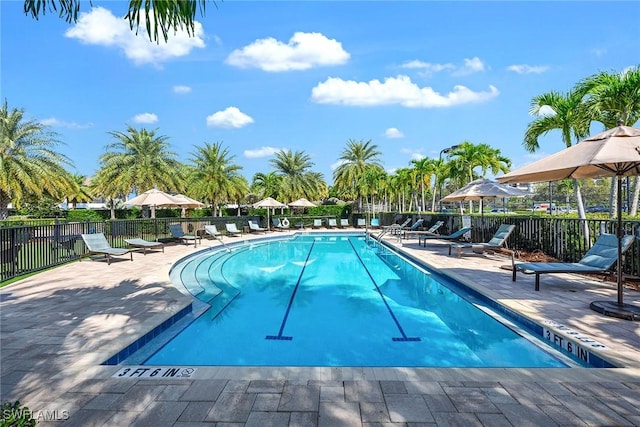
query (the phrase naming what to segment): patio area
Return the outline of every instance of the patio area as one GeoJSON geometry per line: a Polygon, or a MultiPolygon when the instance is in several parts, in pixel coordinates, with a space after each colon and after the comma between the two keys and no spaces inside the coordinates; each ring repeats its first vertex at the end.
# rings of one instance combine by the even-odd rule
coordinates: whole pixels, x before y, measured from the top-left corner
{"type": "MultiPolygon", "coordinates": [[[[18,400],[29,407],[40,425],[70,425],[87,426],[114,425],[185,426],[407,426],[610,425],[627,426],[640,425],[640,323],[603,316],[589,309],[590,301],[616,298],[615,284],[573,275],[544,275],[540,292],[533,292],[534,276],[520,275],[514,284],[510,271],[500,268],[511,261],[498,254],[447,256],[448,244],[430,241],[424,249],[415,239],[401,240],[387,235],[388,243],[536,322],[557,329],[567,328],[604,346],[598,353],[621,368],[603,369],[581,368],[555,369],[499,369],[461,368],[199,367],[181,377],[156,375],[135,368],[120,377],[123,366],[108,366],[100,364],[189,306],[193,300],[169,283],[168,272],[175,261],[197,250],[220,245],[218,241],[204,239],[196,249],[191,245],[168,245],[163,253],[135,253],[132,262],[126,257],[107,262],[87,259],[47,271],[0,289],[0,324],[1,402],[18,400]]],[[[626,290],[625,302],[640,305],[640,291],[626,290]]],[[[226,242],[264,237],[264,234],[246,234],[242,237],[224,238],[226,242]]],[[[269,235],[280,236],[296,232],[286,231],[269,235]]]]}

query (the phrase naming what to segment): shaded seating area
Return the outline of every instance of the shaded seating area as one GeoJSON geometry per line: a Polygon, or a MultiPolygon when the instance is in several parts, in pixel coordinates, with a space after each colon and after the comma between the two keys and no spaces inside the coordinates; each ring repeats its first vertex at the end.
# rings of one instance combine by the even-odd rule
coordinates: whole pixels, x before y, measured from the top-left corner
{"type": "Polygon", "coordinates": [[[131,239],[125,239],[125,242],[130,246],[138,249],[142,249],[144,255],[146,255],[147,250],[154,250],[161,249],[164,254],[164,244],[160,242],[147,241],[147,240],[140,238],[133,238],[131,239]]]}
{"type": "MultiPolygon", "coordinates": [[[[579,261],[574,263],[554,262],[515,262],[512,257],[512,281],[516,281],[517,272],[519,271],[525,274],[535,274],[535,291],[539,291],[541,274],[556,273],[565,273],[608,274],[618,259],[618,239],[616,235],[604,233],[600,236],[586,254],[579,261]]],[[[622,250],[624,254],[631,246],[634,240],[634,236],[630,235],[625,235],[622,239],[622,250]]]]}
{"type": "Polygon", "coordinates": [[[469,227],[463,227],[455,232],[448,235],[441,235],[433,234],[435,235],[427,234],[422,234],[422,233],[418,235],[418,243],[420,246],[421,242],[423,246],[426,246],[426,242],[429,240],[433,240],[438,239],[436,240],[456,241],[464,239],[465,234],[469,233],[472,229],[469,227]]]}
{"type": "Polygon", "coordinates": [[[189,235],[184,233],[182,226],[178,223],[174,223],[168,225],[171,235],[174,240],[182,241],[183,243],[188,245],[190,241],[193,241],[194,247],[197,246],[197,241],[198,237],[195,235],[189,235]]]}
{"type": "Polygon", "coordinates": [[[115,248],[110,245],[103,233],[94,233],[92,234],[81,234],[81,237],[87,247],[89,254],[98,254],[105,255],[108,265],[110,265],[111,257],[116,256],[126,256],[128,253],[132,262],[132,250],[124,248],[115,248]]]}
{"type": "Polygon", "coordinates": [[[241,236],[243,231],[238,229],[235,223],[227,223],[225,224],[227,235],[230,236],[234,236],[238,235],[241,236]]]}
{"type": "Polygon", "coordinates": [[[506,246],[506,241],[515,228],[515,225],[506,224],[502,224],[491,239],[487,242],[480,242],[476,243],[472,242],[464,243],[451,243],[449,246],[449,255],[451,255],[452,249],[456,249],[458,257],[461,257],[463,249],[471,249],[475,251],[480,250],[484,251],[492,249],[498,249],[506,246]]]}

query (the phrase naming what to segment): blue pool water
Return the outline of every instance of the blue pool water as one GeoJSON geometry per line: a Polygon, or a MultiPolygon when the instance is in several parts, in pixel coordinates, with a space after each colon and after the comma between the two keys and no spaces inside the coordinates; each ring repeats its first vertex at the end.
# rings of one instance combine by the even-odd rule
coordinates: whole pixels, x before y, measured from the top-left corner
{"type": "Polygon", "coordinates": [[[210,309],[193,322],[146,361],[145,365],[318,366],[495,367],[563,367],[567,365],[434,279],[434,274],[419,268],[376,242],[359,235],[299,235],[294,238],[251,243],[227,250],[195,255],[172,269],[173,280],[180,280],[190,292],[211,305],[210,309]]]}

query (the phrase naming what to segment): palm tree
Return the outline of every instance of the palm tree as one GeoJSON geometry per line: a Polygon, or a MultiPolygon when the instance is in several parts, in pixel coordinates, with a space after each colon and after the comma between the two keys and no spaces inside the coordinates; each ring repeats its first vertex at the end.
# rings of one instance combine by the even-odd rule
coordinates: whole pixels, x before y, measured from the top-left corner
{"type": "Polygon", "coordinates": [[[67,201],[72,205],[72,209],[76,209],[77,203],[80,202],[89,202],[94,199],[94,195],[90,186],[85,184],[86,180],[86,177],[82,175],[74,174],[73,178],[75,185],[72,192],[66,193],[67,201]]]}
{"type": "MultiPolygon", "coordinates": [[[[207,0],[152,0],[146,1],[130,0],[128,14],[124,17],[129,23],[131,29],[138,29],[141,16],[145,17],[141,20],[146,23],[146,29],[151,40],[160,42],[159,32],[166,43],[171,32],[178,28],[185,28],[190,37],[195,33],[194,20],[198,9],[203,17],[207,0]],[[144,14],[140,11],[144,6],[144,14]]],[[[48,11],[54,11],[68,22],[76,22],[81,4],[81,0],[24,0],[24,10],[26,14],[30,14],[36,20],[48,11]]]]}
{"type": "MultiPolygon", "coordinates": [[[[533,98],[529,113],[537,118],[528,125],[526,130],[523,145],[530,152],[535,152],[539,147],[538,138],[554,130],[560,130],[562,137],[562,141],[566,147],[572,146],[572,139],[577,143],[589,134],[589,119],[581,93],[573,90],[564,95],[557,92],[548,92],[533,98]],[[551,113],[543,113],[544,109],[551,113]]],[[[580,219],[586,218],[578,181],[573,178],[573,189],[580,219]]]]}
{"type": "Polygon", "coordinates": [[[280,196],[283,202],[290,202],[302,197],[312,200],[319,200],[322,195],[326,193],[326,184],[322,175],[318,173],[313,173],[310,170],[313,165],[309,156],[301,151],[282,150],[275,153],[273,158],[270,162],[273,166],[277,175],[281,177],[282,181],[280,196]]]}
{"type": "MultiPolygon", "coordinates": [[[[577,84],[576,91],[585,97],[588,111],[591,119],[603,123],[606,129],[615,127],[620,119],[623,125],[632,126],[640,120],[640,66],[636,66],[621,73],[612,73],[604,72],[588,77],[577,84]]],[[[636,177],[635,189],[630,214],[636,216],[638,208],[638,201],[640,197],[640,177],[636,177]]],[[[610,200],[610,212],[613,217],[617,214],[616,180],[612,180],[610,200]]]]}
{"type": "Polygon", "coordinates": [[[240,175],[241,166],[233,163],[234,156],[229,154],[228,149],[223,147],[221,142],[210,144],[205,142],[204,147],[196,147],[196,152],[192,154],[191,161],[193,165],[188,179],[192,193],[197,197],[208,201],[211,205],[215,215],[222,214],[222,205],[227,202],[238,202],[238,207],[240,201],[248,191],[249,186],[245,179],[240,175]]]}
{"type": "Polygon", "coordinates": [[[347,147],[342,153],[339,159],[342,163],[336,169],[333,174],[334,184],[340,191],[353,192],[358,200],[359,211],[362,211],[362,192],[358,184],[362,179],[366,172],[371,169],[377,169],[384,172],[384,169],[378,160],[382,153],[378,150],[376,145],[369,140],[365,142],[361,141],[347,140],[347,147]]]}
{"type": "Polygon", "coordinates": [[[48,195],[55,199],[62,199],[75,185],[73,178],[64,166],[73,166],[71,160],[55,150],[56,146],[61,143],[57,140],[58,135],[36,120],[24,120],[24,111],[20,109],[9,109],[6,99],[0,111],[0,219],[6,219],[8,215],[8,204],[12,203],[18,206],[26,197],[34,195],[38,197],[48,195]]]}
{"type": "MultiPolygon", "coordinates": [[[[468,141],[463,141],[457,148],[450,153],[451,159],[449,163],[449,169],[450,177],[456,180],[459,186],[463,186],[480,177],[485,177],[489,169],[494,174],[501,172],[507,172],[511,166],[511,161],[509,158],[502,156],[501,151],[483,143],[479,144],[474,144],[468,141]],[[482,172],[480,175],[476,174],[475,169],[480,168],[482,172]]],[[[470,200],[470,213],[474,206],[470,200]]]]}
{"type": "Polygon", "coordinates": [[[258,194],[259,198],[272,197],[279,200],[281,191],[283,178],[274,171],[265,174],[260,172],[254,174],[251,186],[251,190],[258,194]]]}

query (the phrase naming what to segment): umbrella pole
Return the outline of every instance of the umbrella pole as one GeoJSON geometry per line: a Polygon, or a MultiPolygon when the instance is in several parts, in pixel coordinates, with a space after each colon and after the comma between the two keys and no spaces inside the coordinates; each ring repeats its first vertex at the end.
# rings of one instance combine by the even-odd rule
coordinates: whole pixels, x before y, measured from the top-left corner
{"type": "Polygon", "coordinates": [[[622,268],[622,237],[623,239],[622,220],[621,216],[622,214],[622,198],[621,194],[622,190],[622,176],[618,174],[617,179],[617,226],[618,248],[617,275],[617,284],[618,296],[617,301],[619,305],[623,305],[623,291],[622,268]]]}

